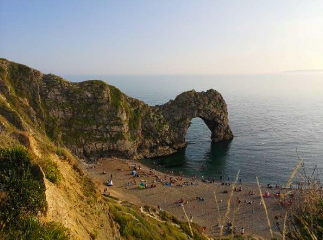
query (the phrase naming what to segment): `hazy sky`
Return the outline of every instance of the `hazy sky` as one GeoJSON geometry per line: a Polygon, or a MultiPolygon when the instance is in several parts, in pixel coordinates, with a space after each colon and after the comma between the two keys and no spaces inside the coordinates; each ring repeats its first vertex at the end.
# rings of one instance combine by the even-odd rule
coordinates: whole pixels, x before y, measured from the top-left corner
{"type": "Polygon", "coordinates": [[[285,71],[323,69],[323,1],[270,0],[236,1],[170,0],[120,1],[46,0],[0,0],[0,56],[10,60],[23,63],[43,71],[62,75],[71,74],[89,74],[100,75],[123,74],[244,74],[275,73],[285,71]]]}

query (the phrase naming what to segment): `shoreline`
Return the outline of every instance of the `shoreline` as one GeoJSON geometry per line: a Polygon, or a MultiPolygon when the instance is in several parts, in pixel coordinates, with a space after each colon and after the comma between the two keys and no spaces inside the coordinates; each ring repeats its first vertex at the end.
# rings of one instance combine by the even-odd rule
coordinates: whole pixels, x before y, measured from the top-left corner
{"type": "MultiPolygon", "coordinates": [[[[181,206],[183,205],[190,220],[206,228],[205,232],[208,236],[213,237],[219,236],[220,228],[222,224],[224,233],[226,232],[226,224],[230,222],[236,227],[236,234],[240,235],[242,226],[245,230],[245,236],[250,235],[262,239],[270,239],[271,237],[265,213],[263,208],[260,204],[261,199],[259,194],[259,190],[257,184],[240,183],[238,181],[236,185],[237,191],[233,191],[233,195],[231,199],[230,210],[227,215],[227,205],[232,189],[232,182],[228,185],[224,185],[221,181],[215,180],[210,183],[204,182],[198,178],[193,180],[191,177],[168,174],[150,168],[140,162],[134,160],[111,158],[100,159],[96,164],[90,164],[82,163],[82,167],[93,177],[103,183],[102,190],[103,192],[105,187],[111,195],[125,201],[128,201],[140,206],[148,205],[156,208],[160,208],[169,212],[182,221],[187,221],[181,206]],[[139,181],[144,181],[149,186],[153,188],[139,189],[139,181]],[[131,176],[132,168],[136,164],[139,177],[131,176]],[[112,174],[113,186],[107,186],[107,180],[111,178],[112,174]],[[219,225],[219,218],[223,219],[226,214],[228,218],[219,225]],[[169,182],[171,180],[175,183],[171,186],[167,186],[164,181],[169,182]],[[215,200],[216,195],[217,203],[215,200]]],[[[271,189],[261,186],[263,193],[268,191],[271,196],[265,199],[272,230],[276,238],[281,239],[281,235],[277,226],[283,226],[283,218],[286,208],[278,203],[279,199],[273,196],[279,190],[274,187],[271,189]]],[[[286,190],[280,190],[282,194],[286,190]]]]}

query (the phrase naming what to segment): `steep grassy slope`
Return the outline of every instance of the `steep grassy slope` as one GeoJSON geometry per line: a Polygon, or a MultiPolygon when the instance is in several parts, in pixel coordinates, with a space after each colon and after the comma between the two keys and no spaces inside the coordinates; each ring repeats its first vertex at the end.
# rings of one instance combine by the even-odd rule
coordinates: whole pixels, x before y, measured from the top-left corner
{"type": "Polygon", "coordinates": [[[193,225],[194,237],[192,238],[188,225],[179,221],[165,212],[161,215],[150,213],[150,209],[146,207],[146,212],[129,203],[121,202],[112,198],[101,196],[97,189],[96,183],[82,172],[68,155],[60,150],[58,155],[53,153],[44,158],[38,157],[23,147],[14,147],[5,149],[0,148],[0,224],[0,239],[7,239],[108,239],[204,239],[208,239],[199,233],[200,229],[197,225],[193,225]]]}

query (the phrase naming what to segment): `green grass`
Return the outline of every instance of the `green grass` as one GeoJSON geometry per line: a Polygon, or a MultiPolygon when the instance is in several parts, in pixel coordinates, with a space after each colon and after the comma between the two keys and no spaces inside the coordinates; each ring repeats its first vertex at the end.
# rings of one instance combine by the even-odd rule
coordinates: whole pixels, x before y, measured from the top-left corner
{"type": "Polygon", "coordinates": [[[1,115],[8,120],[7,121],[15,127],[20,130],[24,130],[24,127],[22,121],[16,111],[12,110],[9,106],[2,103],[0,103],[0,115],[1,115]]]}
{"type": "Polygon", "coordinates": [[[16,147],[9,149],[0,149],[0,188],[4,195],[5,196],[0,203],[1,216],[0,221],[0,228],[18,223],[23,217],[36,215],[39,211],[45,211],[47,207],[45,192],[45,186],[41,178],[41,174],[36,166],[31,164],[31,157],[27,151],[22,147],[16,147]]]}
{"type": "Polygon", "coordinates": [[[38,161],[45,174],[45,177],[50,181],[53,183],[57,184],[61,181],[62,177],[62,176],[58,168],[58,165],[53,160],[49,158],[44,158],[46,159],[40,159],[42,160],[38,161]]]}
{"type": "Polygon", "coordinates": [[[0,239],[24,239],[28,240],[39,239],[49,240],[50,239],[57,239],[61,240],[68,239],[68,230],[59,224],[54,222],[41,224],[36,216],[40,213],[45,213],[47,209],[47,205],[45,192],[46,188],[43,179],[43,175],[38,165],[33,164],[33,158],[26,149],[20,146],[16,146],[8,149],[0,149],[0,191],[1,195],[0,208],[0,239]]]}
{"type": "Polygon", "coordinates": [[[20,222],[19,229],[14,229],[9,232],[0,234],[1,239],[19,240],[17,239],[25,240],[36,240],[40,239],[45,240],[69,240],[69,230],[60,224],[61,223],[53,222],[45,223],[41,224],[37,218],[29,218],[20,222]]]}
{"type": "Polygon", "coordinates": [[[6,71],[4,67],[0,65],[0,77],[3,81],[5,79],[6,71]]]}
{"type": "MultiPolygon", "coordinates": [[[[6,148],[15,146],[19,144],[19,142],[15,139],[12,138],[9,133],[5,132],[0,132],[0,148],[6,148]]],[[[0,120],[1,122],[1,118],[0,116],[0,120]]]]}
{"type": "Polygon", "coordinates": [[[86,176],[82,176],[82,180],[83,192],[87,199],[88,204],[90,204],[96,201],[97,199],[97,193],[98,195],[97,189],[94,182],[92,180],[89,176],[85,175],[86,176]]]}
{"type": "Polygon", "coordinates": [[[122,94],[120,90],[117,88],[113,86],[109,85],[110,92],[111,104],[117,107],[121,106],[121,98],[122,94]]]}
{"type": "MultiPolygon", "coordinates": [[[[160,214],[164,214],[161,220],[157,220],[151,217],[147,216],[140,212],[139,208],[129,203],[125,202],[119,203],[111,199],[107,199],[110,209],[115,221],[119,224],[119,230],[122,237],[127,240],[132,240],[136,239],[149,240],[153,239],[158,240],[164,239],[171,240],[186,240],[190,234],[187,223],[183,223],[178,220],[168,213],[163,212],[160,214]]],[[[202,235],[198,230],[198,226],[194,226],[194,240],[206,240],[207,238],[202,235]]],[[[146,205],[145,210],[150,209],[146,205]]]]}
{"type": "Polygon", "coordinates": [[[70,164],[73,165],[75,163],[75,159],[71,153],[65,148],[61,147],[59,147],[56,149],[56,153],[60,158],[61,159],[66,161],[70,164]]]}
{"type": "Polygon", "coordinates": [[[137,109],[133,111],[131,116],[130,117],[129,122],[129,126],[130,130],[136,131],[138,130],[140,126],[141,120],[140,110],[138,109],[137,109]]]}

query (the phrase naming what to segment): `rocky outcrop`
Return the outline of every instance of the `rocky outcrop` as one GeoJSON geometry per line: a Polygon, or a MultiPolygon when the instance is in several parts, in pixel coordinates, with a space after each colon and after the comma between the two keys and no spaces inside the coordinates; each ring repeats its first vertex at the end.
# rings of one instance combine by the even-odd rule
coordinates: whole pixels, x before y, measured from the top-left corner
{"type": "Polygon", "coordinates": [[[45,133],[58,144],[65,145],[79,157],[94,160],[101,157],[110,156],[129,158],[138,158],[153,157],[170,154],[185,146],[185,136],[192,118],[198,117],[202,118],[212,133],[211,137],[214,142],[231,139],[233,136],[228,123],[228,116],[226,104],[220,93],[214,90],[199,93],[194,91],[184,92],[164,105],[152,107],[139,100],[128,97],[118,89],[101,81],[93,80],[77,83],[72,83],[52,74],[44,74],[29,67],[1,59],[0,64],[0,114],[11,123],[13,128],[24,129],[21,119],[45,133]]]}
{"type": "Polygon", "coordinates": [[[191,119],[198,117],[202,119],[210,130],[211,132],[211,138],[213,142],[231,139],[233,135],[228,123],[228,116],[226,103],[220,93],[215,90],[211,89],[205,92],[197,92],[193,90],[179,94],[176,98],[161,106],[155,107],[159,110],[169,123],[174,133],[175,133],[174,140],[179,146],[185,146],[185,137],[191,122],[191,119]]]}

